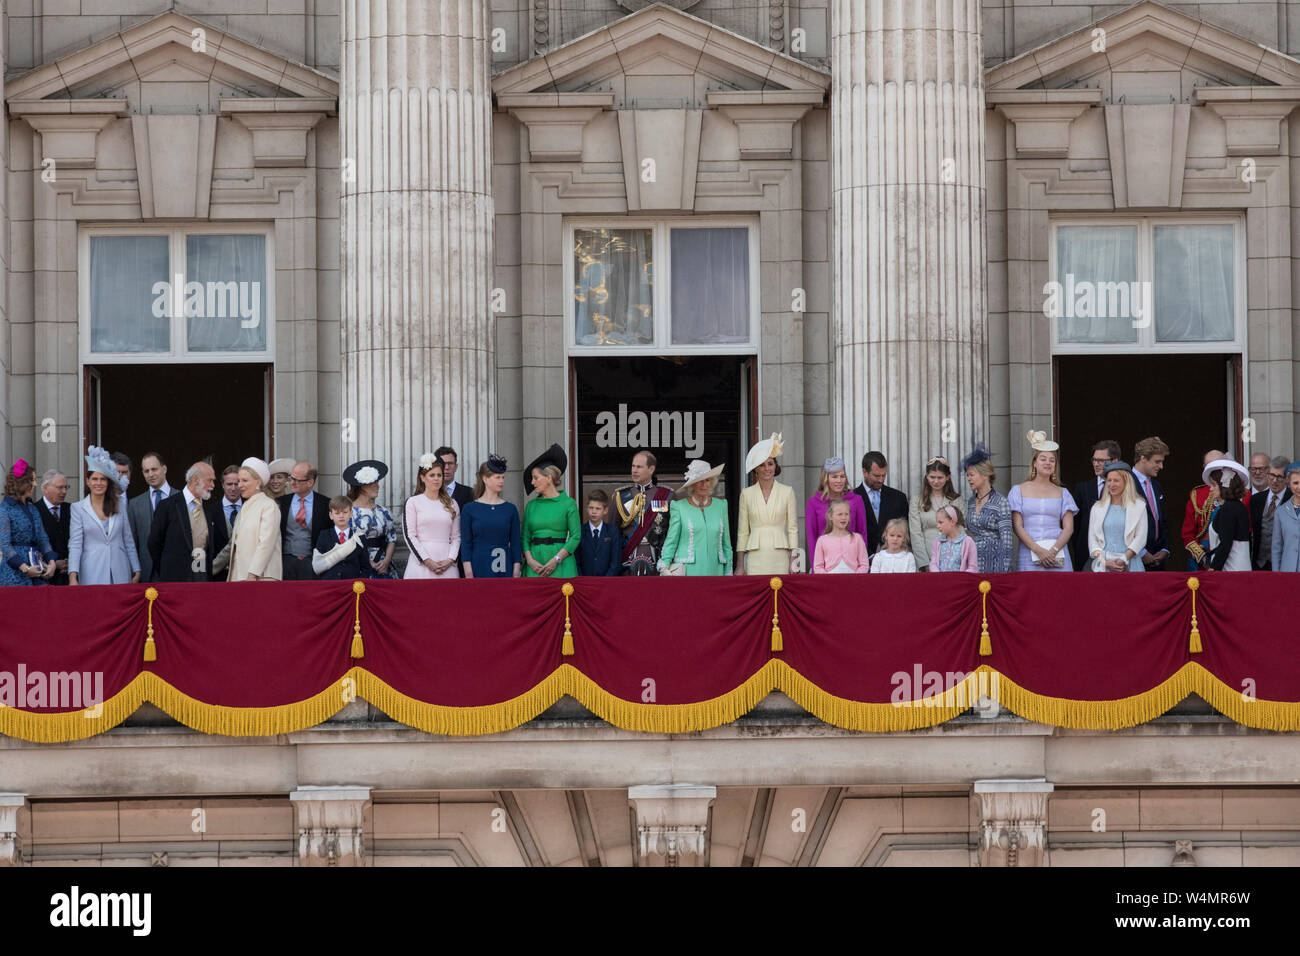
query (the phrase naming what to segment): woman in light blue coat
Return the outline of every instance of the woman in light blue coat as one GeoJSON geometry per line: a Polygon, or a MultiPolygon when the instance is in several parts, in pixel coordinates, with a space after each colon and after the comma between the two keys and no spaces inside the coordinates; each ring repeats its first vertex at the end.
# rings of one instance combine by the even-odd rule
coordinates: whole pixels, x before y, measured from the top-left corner
{"type": "Polygon", "coordinates": [[[115,465],[103,449],[92,446],[86,458],[88,494],[72,506],[69,539],[69,584],[76,585],[135,583],[141,578],[139,560],[123,501],[119,496],[120,481],[115,465]]]}
{"type": "Polygon", "coordinates": [[[1271,554],[1273,571],[1300,572],[1300,461],[1290,463],[1287,472],[1288,485],[1292,498],[1275,508],[1271,554]]]}

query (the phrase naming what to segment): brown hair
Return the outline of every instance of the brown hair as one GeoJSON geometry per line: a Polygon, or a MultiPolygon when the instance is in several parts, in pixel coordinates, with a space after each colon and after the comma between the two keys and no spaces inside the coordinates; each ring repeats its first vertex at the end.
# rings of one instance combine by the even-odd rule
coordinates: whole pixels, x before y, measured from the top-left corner
{"type": "Polygon", "coordinates": [[[473,491],[473,499],[478,501],[486,492],[485,478],[492,473],[486,460],[479,465],[476,475],[476,480],[473,491]]]}
{"type": "Polygon", "coordinates": [[[584,498],[584,508],[593,501],[600,503],[602,505],[607,506],[609,501],[609,495],[603,490],[598,488],[587,492],[584,498]]]}
{"type": "Polygon", "coordinates": [[[935,462],[926,469],[921,491],[921,499],[922,511],[929,512],[932,506],[931,502],[932,488],[927,477],[934,472],[940,472],[946,476],[946,480],[941,492],[947,501],[959,500],[959,496],[952,483],[950,466],[942,462],[935,462]]]}
{"type": "MultiPolygon", "coordinates": [[[[751,483],[757,483],[757,465],[756,468],[750,470],[748,477],[751,483]]],[[[774,478],[782,473],[782,469],[779,460],[774,461],[775,467],[774,478]]]]}
{"type": "Polygon", "coordinates": [[[3,488],[3,495],[15,498],[21,502],[27,499],[35,489],[36,475],[30,464],[22,477],[14,476],[11,469],[6,472],[3,488]],[[19,494],[23,489],[27,489],[25,494],[19,494]]]}
{"type": "MultiPolygon", "coordinates": [[[[1156,455],[1168,455],[1170,451],[1169,446],[1158,437],[1150,437],[1141,440],[1136,443],[1134,451],[1135,461],[1145,458],[1150,458],[1156,455]]],[[[1118,453],[1114,456],[1118,459],[1118,453]]]]}
{"type": "Polygon", "coordinates": [[[438,500],[442,503],[445,510],[454,517],[457,513],[453,500],[447,492],[445,482],[445,467],[440,458],[435,458],[434,462],[427,468],[418,468],[417,475],[413,497],[426,494],[423,479],[428,473],[436,469],[443,478],[443,482],[438,489],[438,500]]]}
{"type": "Polygon", "coordinates": [[[352,500],[345,495],[337,495],[329,499],[328,508],[331,511],[347,511],[350,513],[352,509],[352,500]]]}
{"type": "Polygon", "coordinates": [[[1050,478],[1050,482],[1054,485],[1060,487],[1059,467],[1060,459],[1058,451],[1042,451],[1034,450],[1033,455],[1030,461],[1029,469],[1026,481],[1033,481],[1037,476],[1037,471],[1036,460],[1039,455],[1044,454],[1051,454],[1056,462],[1057,466],[1054,470],[1050,478]]]}
{"type": "Polygon", "coordinates": [[[1239,473],[1232,471],[1232,476],[1227,486],[1223,486],[1220,481],[1220,476],[1225,469],[1216,469],[1210,476],[1212,480],[1219,485],[1219,497],[1223,500],[1243,500],[1245,493],[1245,485],[1239,473]]]}
{"type": "Polygon", "coordinates": [[[104,515],[108,517],[118,513],[118,492],[120,488],[117,475],[108,475],[98,471],[89,471],[87,475],[87,497],[92,496],[89,487],[89,477],[93,474],[101,474],[107,480],[107,487],[103,497],[102,508],[104,515]]]}

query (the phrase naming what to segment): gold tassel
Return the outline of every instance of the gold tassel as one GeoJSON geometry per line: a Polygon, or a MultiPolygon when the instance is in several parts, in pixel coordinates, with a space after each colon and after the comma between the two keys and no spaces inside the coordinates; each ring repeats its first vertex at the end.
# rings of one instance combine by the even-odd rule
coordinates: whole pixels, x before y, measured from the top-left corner
{"type": "Polygon", "coordinates": [[[365,590],[365,583],[357,579],[353,584],[353,591],[356,596],[355,605],[354,633],[351,644],[350,657],[354,659],[360,659],[364,657],[364,648],[361,633],[359,610],[361,595],[365,590]]]}
{"type": "Polygon", "coordinates": [[[148,603],[147,636],[143,651],[143,660],[147,663],[157,661],[156,645],[153,636],[154,632],[152,624],[152,606],[158,595],[158,591],[153,587],[148,587],[145,593],[148,603]]]}
{"type": "Polygon", "coordinates": [[[565,582],[561,589],[565,602],[565,628],[562,643],[562,656],[573,656],[575,652],[571,629],[570,608],[570,596],[575,592],[572,583],[565,582]]]}
{"type": "Polygon", "coordinates": [[[773,592],[774,604],[774,612],[772,620],[771,647],[772,652],[783,652],[783,636],[778,624],[779,608],[779,592],[782,586],[782,580],[778,577],[772,577],[769,583],[773,592]]]}
{"type": "Polygon", "coordinates": [[[982,630],[980,639],[979,656],[991,656],[992,652],[990,635],[988,627],[987,606],[987,595],[991,589],[991,584],[988,580],[980,581],[979,590],[981,594],[982,612],[982,630]]]}
{"type": "Polygon", "coordinates": [[[1187,581],[1187,587],[1192,591],[1192,611],[1189,653],[1201,653],[1203,649],[1198,624],[1196,612],[1196,593],[1199,587],[1199,579],[1191,576],[1187,581]]]}

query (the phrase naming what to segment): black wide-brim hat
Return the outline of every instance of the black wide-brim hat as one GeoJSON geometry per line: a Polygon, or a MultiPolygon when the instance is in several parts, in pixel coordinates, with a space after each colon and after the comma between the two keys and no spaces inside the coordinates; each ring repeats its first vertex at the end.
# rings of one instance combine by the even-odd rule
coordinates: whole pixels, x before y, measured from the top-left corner
{"type": "Polygon", "coordinates": [[[376,460],[363,460],[354,463],[344,470],[342,477],[345,483],[353,487],[361,487],[383,479],[388,473],[388,466],[383,462],[376,460]],[[378,473],[376,477],[368,481],[359,480],[358,473],[367,468],[373,469],[378,473]]]}
{"type": "Polygon", "coordinates": [[[568,458],[565,451],[559,444],[552,444],[548,450],[540,455],[526,466],[523,471],[523,478],[525,486],[525,495],[531,494],[533,490],[532,483],[532,469],[543,467],[547,465],[553,465],[563,472],[567,471],[568,458]]]}

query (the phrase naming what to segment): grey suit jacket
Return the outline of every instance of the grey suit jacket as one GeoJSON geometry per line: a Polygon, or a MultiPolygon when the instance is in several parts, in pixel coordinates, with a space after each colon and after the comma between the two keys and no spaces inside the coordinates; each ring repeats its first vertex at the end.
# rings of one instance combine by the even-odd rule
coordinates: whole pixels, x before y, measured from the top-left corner
{"type": "MultiPolygon", "coordinates": [[[[148,548],[148,543],[152,525],[153,509],[151,502],[152,489],[147,489],[145,493],[138,495],[129,502],[126,509],[131,532],[135,545],[142,581],[148,582],[153,580],[153,571],[152,558],[148,548]]],[[[169,497],[181,494],[179,489],[172,489],[169,497]]]]}
{"type": "Polygon", "coordinates": [[[72,505],[69,544],[69,573],[78,573],[80,585],[128,583],[135,572],[140,570],[138,556],[128,517],[120,511],[109,518],[109,527],[106,535],[88,496],[72,505]]]}

